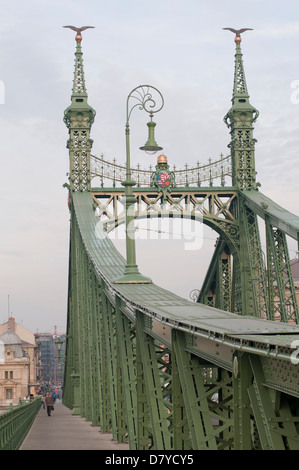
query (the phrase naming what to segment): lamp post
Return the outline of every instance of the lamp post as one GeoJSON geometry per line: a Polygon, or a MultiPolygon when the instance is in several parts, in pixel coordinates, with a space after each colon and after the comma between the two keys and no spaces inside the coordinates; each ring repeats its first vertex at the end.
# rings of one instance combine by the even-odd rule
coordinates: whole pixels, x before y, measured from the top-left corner
{"type": "Polygon", "coordinates": [[[134,203],[137,201],[133,194],[132,187],[137,183],[132,180],[130,161],[130,132],[129,121],[133,110],[137,107],[141,110],[148,112],[150,116],[150,120],[147,124],[148,128],[148,139],[145,145],[139,148],[150,154],[153,154],[163,149],[157,145],[154,135],[155,125],[152,119],[154,114],[160,111],[164,105],[164,100],[162,95],[156,88],[149,85],[141,85],[132,90],[127,99],[126,108],[126,125],[125,129],[126,143],[126,179],[122,184],[125,188],[125,210],[126,216],[125,221],[126,243],[126,266],[123,276],[114,280],[115,283],[123,284],[152,283],[151,279],[140,274],[136,262],[135,232],[134,221],[134,203]],[[152,94],[158,95],[159,103],[157,104],[152,94]],[[129,107],[131,100],[135,100],[135,104],[130,108],[129,107]]]}
{"type": "Polygon", "coordinates": [[[61,349],[63,342],[60,337],[59,339],[59,336],[55,342],[56,347],[58,352],[58,357],[55,358],[58,359],[58,365],[57,363],[58,368],[57,373],[57,378],[59,382],[60,376],[59,378],[60,362],[61,355],[60,357],[61,351],[61,349]]]}

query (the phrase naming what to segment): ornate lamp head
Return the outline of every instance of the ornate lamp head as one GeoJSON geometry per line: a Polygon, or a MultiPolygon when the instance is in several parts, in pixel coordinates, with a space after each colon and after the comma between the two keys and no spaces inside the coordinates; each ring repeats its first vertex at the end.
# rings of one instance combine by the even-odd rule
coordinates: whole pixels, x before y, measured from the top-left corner
{"type": "Polygon", "coordinates": [[[150,118],[151,120],[147,123],[148,129],[148,139],[144,146],[139,148],[142,150],[151,155],[163,149],[162,147],[158,146],[157,142],[155,141],[154,132],[156,124],[152,119],[152,113],[150,114],[150,118]]]}

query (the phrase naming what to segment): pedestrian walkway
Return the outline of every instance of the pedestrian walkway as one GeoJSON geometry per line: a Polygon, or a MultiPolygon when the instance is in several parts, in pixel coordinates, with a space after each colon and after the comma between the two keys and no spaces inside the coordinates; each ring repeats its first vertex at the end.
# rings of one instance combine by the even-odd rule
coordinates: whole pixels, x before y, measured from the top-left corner
{"type": "Polygon", "coordinates": [[[19,450],[107,450],[118,451],[129,450],[129,444],[121,444],[112,440],[112,434],[100,433],[100,428],[93,426],[83,418],[79,416],[73,416],[71,411],[59,401],[56,401],[55,408],[50,417],[47,414],[46,409],[41,408],[30,430],[22,444],[19,450]]]}

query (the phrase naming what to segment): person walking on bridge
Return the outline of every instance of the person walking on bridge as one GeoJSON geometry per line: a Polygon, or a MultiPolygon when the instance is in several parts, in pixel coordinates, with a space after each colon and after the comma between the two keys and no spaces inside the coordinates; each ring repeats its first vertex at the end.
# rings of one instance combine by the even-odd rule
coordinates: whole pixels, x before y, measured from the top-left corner
{"type": "Polygon", "coordinates": [[[48,393],[45,399],[45,403],[47,408],[47,412],[48,416],[51,416],[51,412],[54,408],[54,406],[52,405],[54,405],[52,396],[48,393]]]}

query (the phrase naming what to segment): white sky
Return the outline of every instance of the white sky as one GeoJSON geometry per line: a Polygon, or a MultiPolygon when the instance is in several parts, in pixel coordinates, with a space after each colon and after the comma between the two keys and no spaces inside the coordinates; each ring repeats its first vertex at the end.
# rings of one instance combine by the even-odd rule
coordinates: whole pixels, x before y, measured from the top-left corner
{"type": "MultiPolygon", "coordinates": [[[[75,33],[61,27],[65,25],[91,25],[96,27],[83,33],[84,66],[89,103],[97,112],[91,135],[94,141],[93,153],[124,163],[125,98],[134,87],[145,83],[157,87],[164,96],[165,106],[156,118],[156,137],[170,163],[181,167],[217,158],[222,153],[227,154],[230,137],[222,118],[231,106],[234,63],[234,36],[222,27],[255,28],[243,34],[242,49],[251,104],[261,111],[254,132],[256,140],[256,164],[261,191],[298,216],[299,103],[299,0],[274,1],[266,0],[151,0],[84,0],[1,0],[0,84],[5,86],[4,96],[0,96],[0,144],[1,152],[0,193],[1,221],[0,276],[0,323],[7,320],[9,294],[11,311],[18,323],[35,332],[53,331],[55,324],[60,332],[65,332],[66,324],[69,227],[67,190],[62,188],[68,169],[67,130],[63,122],[63,113],[70,103],[74,64],[75,33]]],[[[140,270],[160,284],[186,297],[192,289],[199,288],[205,269],[201,260],[212,243],[209,238],[214,236],[208,228],[202,251],[198,253],[170,249],[166,241],[153,248],[142,245],[137,254],[140,270]]],[[[145,143],[147,115],[135,112],[131,119],[132,163],[147,167],[157,157],[146,157],[137,149],[145,143]]]]}

